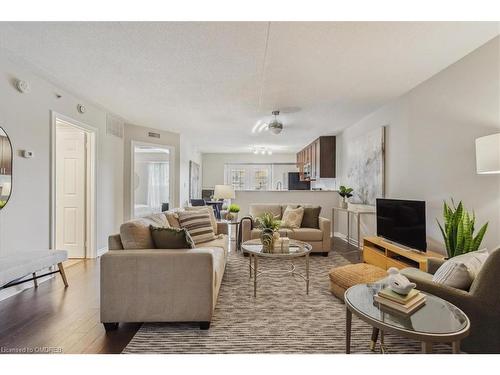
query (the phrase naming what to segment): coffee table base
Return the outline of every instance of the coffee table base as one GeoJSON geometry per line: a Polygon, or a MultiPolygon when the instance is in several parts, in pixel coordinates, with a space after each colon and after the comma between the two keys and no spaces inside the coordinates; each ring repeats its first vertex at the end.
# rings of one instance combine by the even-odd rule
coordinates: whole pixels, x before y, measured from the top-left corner
{"type": "Polygon", "coordinates": [[[294,258],[291,258],[291,269],[287,271],[279,270],[272,270],[258,271],[258,256],[250,253],[249,256],[249,274],[251,279],[253,275],[254,283],[254,297],[258,296],[257,295],[257,280],[259,275],[275,275],[281,276],[289,274],[294,275],[301,277],[305,281],[306,285],[306,295],[310,294],[309,293],[309,253],[304,255],[305,259],[306,273],[305,275],[296,271],[296,267],[293,261],[294,258]],[[252,263],[252,257],[253,259],[253,266],[252,263]]]}

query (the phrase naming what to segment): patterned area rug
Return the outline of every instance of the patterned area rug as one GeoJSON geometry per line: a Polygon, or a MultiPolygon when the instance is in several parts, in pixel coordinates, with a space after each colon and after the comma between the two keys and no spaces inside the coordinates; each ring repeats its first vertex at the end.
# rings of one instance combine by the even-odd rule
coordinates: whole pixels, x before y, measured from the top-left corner
{"type": "MultiPolygon", "coordinates": [[[[253,298],[253,283],[249,276],[248,260],[241,253],[230,254],[213,319],[209,330],[200,330],[197,324],[149,323],[143,325],[123,352],[128,354],[145,353],[171,354],[276,353],[345,353],[345,306],[329,292],[329,283],[328,272],[331,267],[350,263],[343,257],[331,251],[330,257],[310,256],[311,283],[309,296],[305,292],[305,282],[298,276],[262,276],[259,281],[257,297],[253,298]]],[[[351,349],[351,353],[372,353],[369,349],[371,327],[353,315],[351,349]]],[[[386,353],[419,353],[421,349],[419,342],[389,334],[385,335],[386,353]]],[[[289,261],[260,258],[259,269],[274,268],[284,269],[289,266],[289,261]]],[[[434,352],[443,353],[451,353],[451,347],[443,344],[434,345],[434,352]]],[[[296,262],[298,272],[304,272],[304,258],[299,258],[296,262]]]]}

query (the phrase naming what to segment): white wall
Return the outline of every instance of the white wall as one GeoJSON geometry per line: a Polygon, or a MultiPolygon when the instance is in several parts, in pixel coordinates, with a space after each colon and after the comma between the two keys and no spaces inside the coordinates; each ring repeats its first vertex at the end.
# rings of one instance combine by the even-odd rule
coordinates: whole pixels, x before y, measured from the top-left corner
{"type": "Polygon", "coordinates": [[[50,220],[50,145],[51,111],[54,111],[94,127],[98,129],[97,194],[97,249],[106,247],[108,234],[117,230],[122,219],[123,193],[123,140],[105,133],[106,111],[57,87],[34,74],[18,62],[11,61],[4,54],[0,59],[0,123],[10,137],[14,149],[12,195],[10,201],[0,212],[0,256],[25,250],[48,249],[50,244],[49,226],[50,220]],[[15,89],[14,79],[23,79],[31,84],[31,92],[23,95],[15,89]],[[26,149],[34,151],[34,158],[28,160],[19,156],[20,151],[26,149]],[[87,111],[84,115],[77,112],[77,103],[85,104],[87,111]],[[61,94],[61,98],[56,98],[56,93],[61,94]]]}
{"type": "MultiPolygon", "coordinates": [[[[474,141],[477,137],[500,132],[500,38],[491,41],[396,100],[375,112],[337,136],[338,168],[339,183],[341,183],[349,162],[346,158],[345,141],[380,126],[386,125],[386,197],[426,200],[428,242],[431,249],[443,249],[442,242],[436,219],[441,219],[442,201],[453,197],[456,201],[463,200],[468,209],[475,211],[478,225],[489,221],[489,229],[483,243],[490,248],[500,244],[500,175],[477,175],[475,168],[475,154],[474,141]]],[[[337,229],[345,233],[345,226],[337,229]]]]}
{"type": "Polygon", "coordinates": [[[206,189],[213,189],[216,184],[224,184],[224,164],[229,163],[296,163],[296,154],[290,153],[275,153],[271,155],[265,155],[249,153],[204,153],[202,156],[202,166],[203,172],[202,187],[206,189]]]}
{"type": "Polygon", "coordinates": [[[190,140],[191,136],[181,135],[180,138],[180,184],[179,182],[180,190],[180,206],[186,206],[189,202],[189,161],[193,161],[200,165],[201,171],[201,177],[203,182],[203,177],[202,156],[200,152],[193,146],[190,140]]]}
{"type": "Polygon", "coordinates": [[[125,166],[123,176],[123,211],[124,219],[127,220],[131,218],[131,147],[132,141],[168,146],[174,149],[172,162],[174,182],[172,194],[173,198],[172,207],[178,207],[179,203],[179,190],[180,152],[180,135],[177,133],[159,130],[130,124],[126,124],[124,134],[124,164],[125,166]],[[147,134],[150,132],[160,134],[160,138],[151,137],[147,134]]]}

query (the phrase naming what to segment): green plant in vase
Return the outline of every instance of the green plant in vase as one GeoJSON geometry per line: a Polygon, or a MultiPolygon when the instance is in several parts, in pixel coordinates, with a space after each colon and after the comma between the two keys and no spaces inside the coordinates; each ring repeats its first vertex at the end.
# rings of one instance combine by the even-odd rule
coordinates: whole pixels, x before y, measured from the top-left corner
{"type": "Polygon", "coordinates": [[[226,220],[237,220],[238,214],[240,210],[240,206],[236,204],[230,204],[230,206],[228,208],[228,212],[226,215],[226,220]]]}
{"type": "Polygon", "coordinates": [[[280,220],[276,219],[272,213],[267,212],[256,218],[256,222],[258,227],[261,231],[260,239],[263,245],[263,251],[268,253],[272,252],[276,239],[279,238],[278,229],[280,228],[281,222],[280,220]]]}
{"type": "Polygon", "coordinates": [[[342,185],[339,188],[338,194],[343,198],[342,205],[341,207],[345,209],[348,207],[347,202],[347,198],[349,198],[353,196],[352,191],[353,193],[353,189],[342,185]]]}
{"type": "Polygon", "coordinates": [[[444,226],[436,219],[442,234],[445,244],[447,252],[449,258],[470,252],[478,250],[480,245],[487,230],[488,222],[484,224],[474,237],[475,225],[475,213],[470,214],[464,207],[461,201],[456,206],[452,198],[450,206],[445,200],[443,207],[444,226]]]}

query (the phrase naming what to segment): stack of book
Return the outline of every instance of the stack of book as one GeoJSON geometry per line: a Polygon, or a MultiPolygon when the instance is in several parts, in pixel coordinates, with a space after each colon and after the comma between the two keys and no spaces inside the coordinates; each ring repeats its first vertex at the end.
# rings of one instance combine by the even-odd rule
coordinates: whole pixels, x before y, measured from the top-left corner
{"type": "Polygon", "coordinates": [[[411,314],[423,305],[425,304],[425,295],[416,289],[414,289],[406,295],[402,295],[392,291],[388,286],[377,293],[374,297],[375,301],[382,305],[406,314],[411,314]]]}

